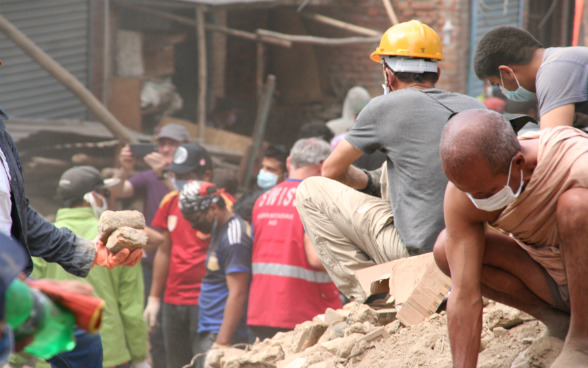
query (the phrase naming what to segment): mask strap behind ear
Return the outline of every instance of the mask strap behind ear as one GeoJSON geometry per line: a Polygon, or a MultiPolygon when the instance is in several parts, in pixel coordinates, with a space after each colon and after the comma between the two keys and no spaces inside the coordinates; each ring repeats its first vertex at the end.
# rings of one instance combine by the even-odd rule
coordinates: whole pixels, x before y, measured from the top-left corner
{"type": "Polygon", "coordinates": [[[385,90],[385,94],[389,93],[393,91],[392,86],[393,82],[393,78],[395,78],[394,73],[386,63],[383,59],[382,64],[384,69],[385,79],[385,84],[384,86],[385,90]]]}

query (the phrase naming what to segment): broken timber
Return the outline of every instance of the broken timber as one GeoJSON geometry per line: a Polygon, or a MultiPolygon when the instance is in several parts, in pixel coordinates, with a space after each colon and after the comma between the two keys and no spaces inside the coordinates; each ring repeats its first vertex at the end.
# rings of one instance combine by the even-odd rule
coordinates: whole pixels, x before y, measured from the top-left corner
{"type": "MultiPolygon", "coordinates": [[[[254,41],[259,41],[285,47],[290,47],[293,42],[328,46],[332,46],[361,43],[377,43],[380,39],[380,33],[373,31],[372,36],[368,37],[329,38],[303,35],[290,35],[263,29],[258,29],[255,34],[252,33],[209,24],[205,24],[205,29],[220,32],[254,41]]],[[[187,25],[195,27],[198,26],[196,22],[188,18],[157,10],[149,9],[141,6],[118,3],[121,6],[181,23],[187,25]]],[[[327,17],[313,17],[326,23],[327,17]]],[[[348,25],[353,26],[353,30],[358,31],[363,27],[348,25]]],[[[339,27],[344,22],[338,21],[339,27]]],[[[330,24],[336,24],[333,19],[330,24]]],[[[363,29],[365,34],[367,29],[363,29]]]]}

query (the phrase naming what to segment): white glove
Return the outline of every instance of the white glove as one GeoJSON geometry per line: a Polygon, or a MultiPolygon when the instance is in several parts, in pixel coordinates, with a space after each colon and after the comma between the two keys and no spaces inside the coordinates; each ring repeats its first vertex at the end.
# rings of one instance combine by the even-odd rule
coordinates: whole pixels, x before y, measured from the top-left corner
{"type": "Polygon", "coordinates": [[[161,302],[159,297],[149,296],[147,305],[144,312],[143,316],[147,323],[148,328],[152,328],[156,325],[157,321],[157,316],[160,310],[161,306],[161,302]]]}
{"type": "Polygon", "coordinates": [[[151,368],[151,365],[148,360],[144,360],[144,361],[136,363],[133,363],[132,366],[134,368],[151,368]]]}
{"type": "Polygon", "coordinates": [[[215,343],[208,351],[206,355],[205,361],[204,368],[209,368],[218,367],[220,362],[220,359],[224,356],[225,352],[224,350],[230,346],[222,346],[218,345],[215,343]]]}

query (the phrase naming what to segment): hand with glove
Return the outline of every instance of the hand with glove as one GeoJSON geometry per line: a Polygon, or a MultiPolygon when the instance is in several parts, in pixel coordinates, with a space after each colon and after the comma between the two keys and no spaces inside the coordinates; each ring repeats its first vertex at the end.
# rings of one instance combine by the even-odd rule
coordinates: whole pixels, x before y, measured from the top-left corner
{"type": "Polygon", "coordinates": [[[96,249],[96,256],[94,260],[94,264],[112,269],[117,266],[134,266],[141,260],[143,253],[141,249],[136,249],[132,252],[128,249],[123,249],[115,254],[111,253],[101,240],[97,238],[94,242],[96,249]]]}
{"type": "Polygon", "coordinates": [[[160,310],[161,306],[161,301],[159,297],[149,296],[147,305],[144,311],[143,316],[147,323],[148,328],[151,329],[156,325],[157,321],[157,316],[160,310]]]}
{"type": "Polygon", "coordinates": [[[217,344],[216,341],[208,351],[206,355],[204,366],[206,368],[211,368],[218,367],[221,359],[225,353],[225,349],[231,347],[228,345],[217,344]]]}

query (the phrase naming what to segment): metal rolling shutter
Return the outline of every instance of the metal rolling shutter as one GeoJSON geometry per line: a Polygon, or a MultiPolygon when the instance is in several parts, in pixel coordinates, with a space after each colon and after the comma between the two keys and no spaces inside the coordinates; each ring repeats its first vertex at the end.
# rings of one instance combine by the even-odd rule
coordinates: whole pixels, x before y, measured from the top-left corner
{"type": "MultiPolygon", "coordinates": [[[[89,9],[89,0],[0,0],[0,13],[17,27],[62,66],[79,79],[81,83],[88,85],[89,75],[89,34],[90,30],[89,9]]],[[[0,106],[13,116],[55,119],[61,118],[84,119],[88,116],[84,105],[69,91],[30,58],[0,32],[0,59],[4,62],[0,69],[0,106]]]]}
{"type": "Polygon", "coordinates": [[[467,94],[475,97],[482,93],[484,82],[478,79],[473,70],[473,58],[477,43],[486,32],[496,27],[506,25],[522,27],[523,0],[471,0],[471,19],[470,40],[469,63],[468,73],[467,94]]]}

